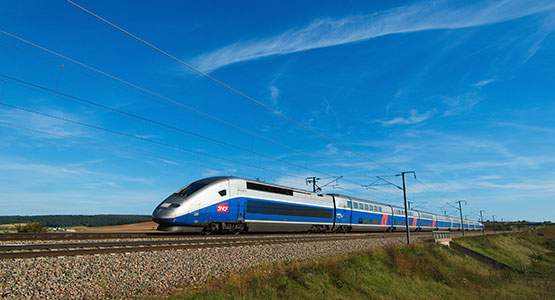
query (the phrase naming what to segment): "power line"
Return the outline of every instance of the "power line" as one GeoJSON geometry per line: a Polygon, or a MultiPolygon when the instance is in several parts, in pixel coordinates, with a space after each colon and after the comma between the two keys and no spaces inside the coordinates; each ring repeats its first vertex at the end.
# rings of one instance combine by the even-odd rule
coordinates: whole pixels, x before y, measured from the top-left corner
{"type": "MultiPolygon", "coordinates": [[[[166,163],[182,164],[186,165],[195,166],[206,169],[219,172],[228,172],[227,170],[219,169],[199,164],[186,161],[169,158],[164,157],[159,155],[155,155],[126,148],[94,142],[69,136],[59,134],[22,126],[16,124],[4,122],[0,121],[0,125],[27,131],[44,135],[51,136],[68,140],[79,143],[91,145],[112,150],[115,150],[138,155],[146,157],[153,159],[159,160],[166,163]]],[[[248,174],[238,172],[234,171],[234,172],[247,178],[255,178],[255,176],[248,174]]],[[[292,182],[284,181],[289,183],[294,184],[292,182]]]]}
{"type": "MultiPolygon", "coordinates": [[[[5,103],[0,103],[0,105],[27,112],[51,118],[60,120],[103,131],[143,141],[178,150],[188,152],[213,158],[221,160],[232,163],[243,165],[248,167],[255,168],[276,173],[287,176],[301,178],[303,178],[299,176],[293,175],[278,171],[273,170],[266,168],[261,167],[224,158],[218,156],[196,151],[174,145],[152,140],[139,136],[129,134],[110,129],[104,128],[99,126],[88,124],[86,123],[52,115],[13,105],[5,103]]],[[[353,193],[363,194],[361,193],[347,189],[345,189],[353,193]]],[[[217,168],[212,170],[218,170],[217,168]]],[[[382,192],[384,191],[378,190],[376,190],[382,192]]],[[[31,129],[27,128],[23,128],[26,129],[31,129]]]]}
{"type": "MultiPolygon", "coordinates": [[[[0,29],[0,33],[2,33],[29,45],[37,48],[78,65],[92,71],[117,81],[121,83],[141,91],[172,104],[176,105],[181,109],[185,109],[220,123],[224,125],[238,130],[242,132],[260,139],[267,141],[294,152],[306,156],[324,163],[330,163],[320,159],[313,155],[284,144],[277,141],[221,119],[212,115],[196,109],[182,103],[159,94],[110,74],[73,59],[34,43],[0,29]]],[[[149,98],[144,98],[152,101],[159,102],[149,98]]]]}
{"type": "Polygon", "coordinates": [[[418,182],[424,186],[431,191],[435,193],[441,197],[448,200],[449,201],[451,200],[440,193],[423,182],[419,179],[414,179],[418,182]]]}
{"type": "MultiPolygon", "coordinates": [[[[203,116],[218,122],[224,125],[238,130],[255,137],[272,143],[289,150],[316,160],[326,164],[330,164],[340,168],[337,164],[322,160],[313,155],[284,144],[272,139],[236,125],[228,122],[216,117],[188,106],[172,99],[161,95],[142,87],[124,80],[115,76],[85,64],[81,62],[63,55],[10,33],[0,29],[0,33],[4,34],[19,41],[47,52],[63,59],[69,61],[87,69],[131,87],[137,89],[150,95],[163,100],[166,102],[177,105],[181,109],[185,109],[203,116]]],[[[52,62],[52,60],[33,53],[30,54],[52,62]]],[[[29,52],[16,46],[5,43],[15,48],[29,52]]],[[[161,102],[145,97],[145,99],[161,103],[161,102]]],[[[42,88],[52,92],[58,92],[51,89],[42,88]]],[[[87,76],[91,76],[91,75],[75,70],[87,76]]],[[[146,95],[137,94],[144,97],[146,95]]],[[[323,175],[329,176],[327,173],[323,175]]],[[[56,65],[60,64],[55,62],[56,65]]]]}
{"type": "Polygon", "coordinates": [[[114,108],[95,102],[54,90],[35,84],[22,80],[11,77],[6,75],[0,74],[0,77],[2,77],[15,81],[17,85],[27,88],[28,87],[32,87],[74,100],[107,110],[115,112],[128,117],[142,121],[148,122],[148,123],[176,131],[180,133],[189,135],[222,145],[261,156],[265,158],[270,159],[299,168],[301,168],[328,176],[328,174],[306,167],[293,163],[292,163],[264,154],[239,146],[221,141],[179,128],[177,127],[153,120],[134,114],[114,108]],[[24,85],[17,84],[17,83],[20,83],[24,85]]]}
{"type": "Polygon", "coordinates": [[[232,87],[202,71],[188,64],[176,57],[129,32],[79,5],[69,0],[65,1],[69,3],[89,14],[111,26],[135,39],[170,58],[176,61],[190,69],[220,85],[248,100],[254,103],[300,127],[332,143],[337,146],[371,162],[382,167],[394,172],[398,172],[397,171],[383,164],[349,148],[322,134],[304,125],[260,102],[240,91],[232,87]]]}
{"type": "MultiPolygon", "coordinates": [[[[274,160],[295,167],[304,169],[328,176],[329,174],[296,164],[292,163],[264,154],[251,150],[232,144],[227,143],[217,140],[179,128],[160,122],[156,121],[114,108],[89,100],[54,90],[26,81],[14,78],[6,75],[0,74],[0,76],[15,82],[16,85],[26,88],[34,88],[61,96],[65,99],[70,99],[79,103],[85,103],[100,108],[118,113],[125,116],[150,123],[162,127],[174,130],[182,134],[186,134],[190,135],[223,145],[258,155],[265,158],[274,160]]],[[[277,172],[272,170],[238,162],[240,164],[248,165],[249,167],[260,168],[268,171],[277,172]]],[[[211,156],[211,155],[187,149],[187,151],[202,155],[211,156]]],[[[283,175],[301,178],[303,177],[286,174],[282,172],[278,172],[283,175]]],[[[5,105],[31,112],[35,112],[10,105],[5,105]]],[[[349,180],[343,180],[356,185],[360,184],[349,180]]],[[[377,189],[373,189],[380,192],[388,194],[390,193],[377,189]]],[[[90,127],[95,125],[88,125],[78,122],[77,123],[90,127]]],[[[39,113],[50,117],[59,118],[41,113],[39,113]]],[[[67,119],[64,121],[75,122],[67,119]]],[[[217,157],[219,159],[228,160],[223,158],[217,157]]],[[[101,130],[101,128],[95,128],[101,130]]]]}
{"type": "MultiPolygon", "coordinates": [[[[221,172],[227,172],[227,170],[224,170],[206,166],[201,164],[193,163],[181,160],[167,158],[159,155],[155,155],[125,148],[116,146],[99,143],[77,138],[45,131],[22,126],[16,124],[4,122],[0,121],[0,125],[28,131],[45,135],[52,136],[65,139],[76,142],[100,147],[105,148],[112,150],[116,150],[155,159],[168,163],[169,162],[179,164],[183,164],[187,165],[196,166],[206,169],[221,172]]],[[[244,176],[248,178],[255,178],[255,176],[237,172],[233,172],[244,176]]],[[[295,183],[285,180],[281,181],[294,185],[295,183]]],[[[350,190],[351,193],[362,194],[362,193],[350,190]]]]}
{"type": "Polygon", "coordinates": [[[102,131],[127,137],[135,139],[165,147],[170,148],[177,150],[196,154],[228,162],[242,165],[248,167],[255,168],[287,176],[297,177],[302,178],[302,177],[292,175],[278,171],[233,160],[202,152],[189,149],[183,147],[165,143],[134,135],[106,128],[77,121],[40,112],[25,108],[4,103],[0,103],[0,105],[27,112],[67,122],[72,123],[91,128],[102,131]]]}
{"type": "Polygon", "coordinates": [[[77,138],[44,131],[27,127],[21,126],[16,124],[4,122],[0,121],[0,125],[24,130],[45,135],[52,136],[90,145],[116,150],[139,155],[147,157],[152,158],[166,162],[170,162],[189,165],[195,165],[204,168],[216,171],[222,171],[222,170],[200,165],[193,163],[185,161],[173,159],[168,159],[161,156],[137,151],[125,148],[99,143],[77,138]]]}

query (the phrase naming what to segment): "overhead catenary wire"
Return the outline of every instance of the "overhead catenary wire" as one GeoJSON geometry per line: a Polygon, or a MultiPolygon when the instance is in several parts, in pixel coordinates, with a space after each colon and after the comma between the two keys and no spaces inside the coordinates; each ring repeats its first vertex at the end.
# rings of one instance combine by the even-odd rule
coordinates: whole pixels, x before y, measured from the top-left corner
{"type": "Polygon", "coordinates": [[[286,164],[298,168],[302,168],[314,172],[326,175],[328,174],[297,164],[289,162],[261,153],[239,146],[221,141],[183,129],[147,118],[118,109],[97,103],[93,101],[71,95],[51,89],[6,75],[0,73],[0,77],[3,77],[15,81],[18,86],[26,87],[25,85],[62,96],[68,98],[104,109],[112,111],[125,116],[129,117],[168,129],[171,129],[177,132],[206,140],[215,143],[243,151],[286,164]]]}
{"type": "MultiPolygon", "coordinates": [[[[218,172],[228,172],[228,170],[220,169],[203,165],[201,164],[185,161],[166,157],[129,149],[112,145],[95,142],[82,139],[65,135],[54,133],[32,128],[19,125],[11,123],[0,121],[0,125],[13,128],[48,136],[69,140],[75,142],[113,150],[115,150],[132,154],[146,157],[151,159],[155,159],[165,163],[187,165],[192,166],[196,166],[205,169],[218,172]]],[[[258,178],[252,175],[234,171],[234,173],[238,174],[247,178],[258,178]]],[[[287,182],[291,184],[293,182],[287,182]]]]}
{"type": "MultiPolygon", "coordinates": [[[[180,133],[194,136],[208,140],[212,142],[231,147],[270,159],[295,167],[304,169],[328,176],[329,174],[293,163],[287,162],[277,158],[235,145],[220,141],[195,133],[170,125],[143,117],[118,109],[111,107],[89,100],[58,91],[26,81],[2,74],[0,74],[1,77],[14,81],[18,85],[24,87],[30,87],[58,95],[71,100],[76,101],[121,114],[128,117],[153,124],[162,127],[174,130],[180,133]]],[[[294,177],[302,178],[304,177],[294,176],[280,172],[284,175],[294,177]]],[[[377,189],[373,189],[379,192],[388,194],[390,193],[377,189]]],[[[201,155],[210,156],[209,154],[202,154],[192,150],[193,152],[201,155]]],[[[344,181],[359,185],[358,183],[347,180],[344,181]]],[[[277,171],[270,170],[266,168],[262,169],[276,173],[277,171]]],[[[249,164],[248,166],[257,168],[257,167],[249,164]]],[[[219,158],[225,160],[227,159],[221,158],[219,158]]]]}
{"type": "MultiPolygon", "coordinates": [[[[5,103],[0,103],[3,106],[39,115],[64,121],[111,133],[143,141],[178,150],[189,152],[196,154],[202,155],[232,163],[243,165],[247,167],[255,168],[291,177],[305,178],[298,176],[257,166],[236,161],[188,149],[182,147],[160,142],[149,139],[143,137],[120,132],[94,125],[84,123],[84,122],[77,121],[62,117],[55,116],[25,108],[5,103]]],[[[344,189],[352,193],[356,193],[362,195],[367,195],[350,189],[344,189]]],[[[217,171],[220,169],[209,168],[205,166],[196,164],[197,166],[217,171]]],[[[133,153],[140,153],[136,151],[130,151],[133,153]]],[[[97,145],[99,143],[88,143],[97,145]]],[[[165,159],[163,160],[171,161],[171,159],[165,159]]],[[[24,129],[31,130],[30,128],[22,128],[24,129]]],[[[196,165],[191,163],[187,163],[189,164],[196,165]]],[[[376,190],[382,192],[384,191],[378,190],[376,190]]],[[[161,159],[159,156],[156,157],[161,159]]]]}
{"type": "MultiPolygon", "coordinates": [[[[57,81],[55,90],[56,90],[59,83],[59,81],[60,79],[58,75],[58,81],[57,81]]],[[[444,198],[446,198],[446,197],[438,193],[437,191],[433,190],[433,191],[444,198]]],[[[114,77],[108,76],[105,72],[104,75],[106,75],[111,78],[117,80],[116,77],[114,77]]],[[[424,182],[418,181],[424,185],[429,188],[428,186],[423,183],[424,182]]],[[[139,88],[141,87],[136,86],[133,87],[141,89],[139,88]]],[[[78,64],[79,64],[79,63],[75,61],[71,61],[78,64]]],[[[69,1],[67,2],[71,2],[73,5],[73,2],[69,1]]],[[[43,48],[41,49],[45,50],[47,49],[43,48]]],[[[302,166],[298,166],[296,167],[301,167],[302,169],[302,166]]],[[[302,124],[297,124],[300,125],[302,126],[302,124]]],[[[305,128],[308,129],[310,130],[310,128],[305,128]]],[[[66,59],[68,58],[62,57],[66,59]]],[[[61,74],[61,70],[60,68],[60,72],[61,74]]],[[[381,192],[383,191],[377,190],[381,192]]],[[[1,31],[4,33],[6,32],[1,31]]],[[[205,75],[209,76],[208,74],[205,75]]],[[[249,96],[244,95],[247,97],[249,96]]],[[[198,114],[198,111],[194,111],[197,112],[198,114]]],[[[293,121],[294,123],[294,120],[290,120],[293,121]]],[[[3,90],[2,93],[3,95],[3,90]]],[[[282,116],[285,117],[287,116],[282,116]]],[[[271,109],[270,107],[269,109],[271,109]]],[[[264,155],[263,153],[262,155],[264,155]]],[[[390,170],[392,170],[391,168],[390,170]]],[[[345,181],[347,181],[346,179],[345,181]]],[[[5,82],[4,83],[5,85],[5,82]]],[[[5,87],[4,88],[5,90],[5,87]]]]}
{"type": "MultiPolygon", "coordinates": [[[[226,172],[228,171],[186,161],[174,159],[152,154],[121,147],[86,140],[74,137],[59,134],[23,126],[11,123],[5,122],[0,121],[0,125],[27,131],[40,134],[69,140],[75,142],[81,143],[108,149],[120,151],[128,153],[142,156],[153,159],[159,160],[166,163],[181,164],[200,167],[206,169],[219,172],[226,172]]],[[[242,175],[248,178],[254,178],[256,177],[251,175],[239,173],[237,174],[242,175]]],[[[295,183],[283,180],[282,181],[286,183],[293,184],[295,183]]],[[[361,194],[361,193],[354,191],[349,191],[351,192],[361,194]]]]}
{"type": "MultiPolygon", "coordinates": [[[[26,44],[32,46],[87,69],[94,72],[119,82],[130,87],[137,89],[147,94],[160,99],[167,103],[173,104],[178,106],[178,108],[187,110],[215,121],[229,127],[240,131],[244,133],[265,141],[270,142],[281,147],[323,163],[333,165],[339,168],[342,168],[336,164],[321,159],[311,154],[287,145],[239,126],[216,117],[212,115],[196,109],[177,101],[164,96],[140,86],[129,82],[118,77],[61,54],[52,50],[0,29],[0,33],[1,33],[26,44]]],[[[9,44],[4,42],[6,44],[17,49],[25,51],[37,57],[53,62],[52,60],[9,44]]],[[[147,97],[141,94],[137,94],[149,100],[159,103],[164,103],[147,97]]],[[[76,70],[78,72],[87,76],[92,76],[83,72],[76,70]]],[[[62,64],[54,62],[57,66],[62,64]]],[[[66,64],[64,67],[69,68],[66,64]]]]}
{"type": "Polygon", "coordinates": [[[398,172],[397,171],[383,164],[336,141],[306,126],[299,122],[268,106],[238,90],[187,63],[163,50],[144,40],[96,14],[70,0],[64,0],[67,2],[116,29],[120,31],[155,50],[176,61],[190,69],[235,93],[248,100],[260,106],[278,116],[324,139],[341,148],[358,156],[384,168],[394,172],[398,172]]]}
{"type": "MultiPolygon", "coordinates": [[[[150,95],[160,99],[167,103],[170,103],[187,110],[222,124],[225,126],[230,127],[252,136],[272,143],[281,147],[297,153],[328,164],[330,162],[322,160],[315,156],[267,137],[229,122],[207,113],[194,108],[172,99],[164,96],[145,88],[122,79],[118,77],[88,65],[42,46],[0,29],[0,33],[1,33],[20,41],[24,43],[37,48],[78,65],[87,69],[112,79],[150,95]]],[[[159,101],[155,101],[154,99],[146,98],[147,99],[160,103],[159,101]]]]}
{"type": "Polygon", "coordinates": [[[452,200],[440,193],[423,182],[419,179],[414,178],[416,179],[415,180],[421,184],[429,190],[440,196],[442,198],[448,201],[452,201],[452,200]]]}
{"type": "Polygon", "coordinates": [[[94,125],[88,124],[83,122],[72,120],[68,118],[61,117],[52,115],[21,107],[4,103],[0,103],[0,105],[27,112],[63,121],[87,127],[106,132],[131,138],[154,144],[168,148],[191,153],[212,158],[224,161],[231,163],[239,164],[248,167],[255,168],[270,172],[293,177],[303,178],[303,177],[291,175],[283,172],[249,164],[202,152],[167,143],[157,141],[140,136],[129,134],[122,132],[94,125]]]}
{"type": "MultiPolygon", "coordinates": [[[[42,50],[83,67],[99,74],[115,80],[129,86],[140,90],[170,103],[177,104],[181,104],[178,108],[184,108],[191,111],[210,118],[223,124],[239,130],[258,138],[271,142],[277,145],[300,154],[310,157],[323,163],[340,167],[333,163],[322,160],[313,155],[286,145],[264,136],[258,134],[251,131],[225,121],[206,113],[197,110],[188,106],[184,105],[179,102],[175,101],[144,88],[126,81],[115,76],[99,70],[95,68],[46,48],[29,41],[10,33],[4,31],[0,29],[0,33],[7,35],[24,43],[42,50]]],[[[45,59],[58,65],[62,65],[61,64],[52,60],[36,54],[11,44],[4,42],[3,43],[9,46],[29,53],[37,57],[45,59]]],[[[59,92],[51,89],[35,85],[33,86],[55,93],[59,92]]],[[[385,194],[392,194],[375,188],[371,189],[385,194]]],[[[344,178],[344,182],[349,182],[356,185],[360,184],[344,178]]],[[[78,70],[74,69],[76,71],[87,76],[91,76],[90,74],[84,73],[78,70]]],[[[318,171],[314,172],[328,176],[331,175],[318,171]]],[[[298,165],[297,167],[310,170],[310,168],[298,165]]],[[[251,149],[247,151],[254,153],[251,149]]],[[[154,99],[147,98],[147,99],[155,101],[154,99]]],[[[146,95],[137,94],[144,97],[146,95]]],[[[64,67],[69,68],[66,64],[64,67]]],[[[65,93],[57,93],[61,95],[65,93]]],[[[194,134],[200,136],[199,134],[192,133],[194,134]]],[[[7,75],[0,75],[5,77],[7,75]]],[[[162,102],[156,101],[158,103],[162,102]]]]}

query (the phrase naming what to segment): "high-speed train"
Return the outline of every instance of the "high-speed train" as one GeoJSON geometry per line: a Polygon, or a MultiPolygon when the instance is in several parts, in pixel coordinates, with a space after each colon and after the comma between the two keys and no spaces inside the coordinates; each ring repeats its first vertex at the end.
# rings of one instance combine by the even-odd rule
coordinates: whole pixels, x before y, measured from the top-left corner
{"type": "MultiPolygon", "coordinates": [[[[211,177],[196,181],[172,194],[156,207],[152,215],[153,221],[159,224],[158,230],[186,232],[228,232],[232,233],[247,232],[339,232],[362,231],[406,231],[405,210],[401,207],[338,194],[322,194],[251,180],[233,177],[211,177]]],[[[461,230],[461,225],[459,219],[416,210],[408,210],[409,229],[412,231],[461,230]]],[[[464,221],[464,230],[481,230],[483,225],[477,222],[464,221]]]]}

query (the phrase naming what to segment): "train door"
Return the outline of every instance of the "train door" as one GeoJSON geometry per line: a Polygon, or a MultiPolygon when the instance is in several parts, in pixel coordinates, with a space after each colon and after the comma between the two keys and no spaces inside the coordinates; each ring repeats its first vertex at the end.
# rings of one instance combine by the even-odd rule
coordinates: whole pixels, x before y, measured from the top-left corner
{"type": "Polygon", "coordinates": [[[236,211],[234,211],[237,222],[244,222],[246,218],[246,198],[245,200],[246,190],[243,188],[239,187],[235,187],[234,190],[234,197],[237,197],[232,201],[234,201],[233,206],[237,207],[236,208],[236,211]]]}
{"type": "Polygon", "coordinates": [[[416,227],[418,227],[414,230],[420,231],[418,230],[422,230],[423,225],[422,222],[422,217],[419,211],[415,211],[416,213],[417,220],[416,223],[416,227]]]}
{"type": "Polygon", "coordinates": [[[353,201],[350,197],[346,197],[350,200],[348,200],[351,204],[349,208],[348,207],[349,213],[349,225],[351,225],[352,227],[353,221],[353,201]]]}
{"type": "MultiPolygon", "coordinates": [[[[395,215],[394,208],[390,205],[387,206],[391,209],[391,211],[390,226],[390,231],[394,231],[395,229],[395,219],[394,221],[395,215]]],[[[389,224],[389,221],[388,222],[389,224]]]]}
{"type": "Polygon", "coordinates": [[[229,201],[230,197],[230,192],[229,180],[225,180],[217,185],[217,188],[215,189],[214,196],[216,200],[216,209],[211,208],[209,214],[210,221],[232,221],[235,219],[235,215],[230,214],[231,209],[229,201]]]}
{"type": "Polygon", "coordinates": [[[335,230],[336,226],[336,219],[337,209],[336,200],[334,195],[331,195],[334,207],[333,210],[333,219],[332,230],[335,230]]]}
{"type": "Polygon", "coordinates": [[[237,200],[237,220],[238,222],[242,222],[244,221],[245,213],[245,204],[246,200],[244,198],[240,197],[238,197],[237,200]]]}

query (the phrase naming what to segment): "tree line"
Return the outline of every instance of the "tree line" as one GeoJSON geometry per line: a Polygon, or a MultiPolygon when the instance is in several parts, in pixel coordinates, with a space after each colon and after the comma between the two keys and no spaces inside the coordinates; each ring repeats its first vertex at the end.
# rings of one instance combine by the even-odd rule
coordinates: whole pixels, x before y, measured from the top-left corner
{"type": "Polygon", "coordinates": [[[150,221],[152,216],[144,215],[106,215],[50,215],[28,216],[0,216],[0,224],[27,223],[42,223],[49,227],[69,227],[80,226],[93,227],[106,226],[130,224],[134,223],[150,221]]]}

